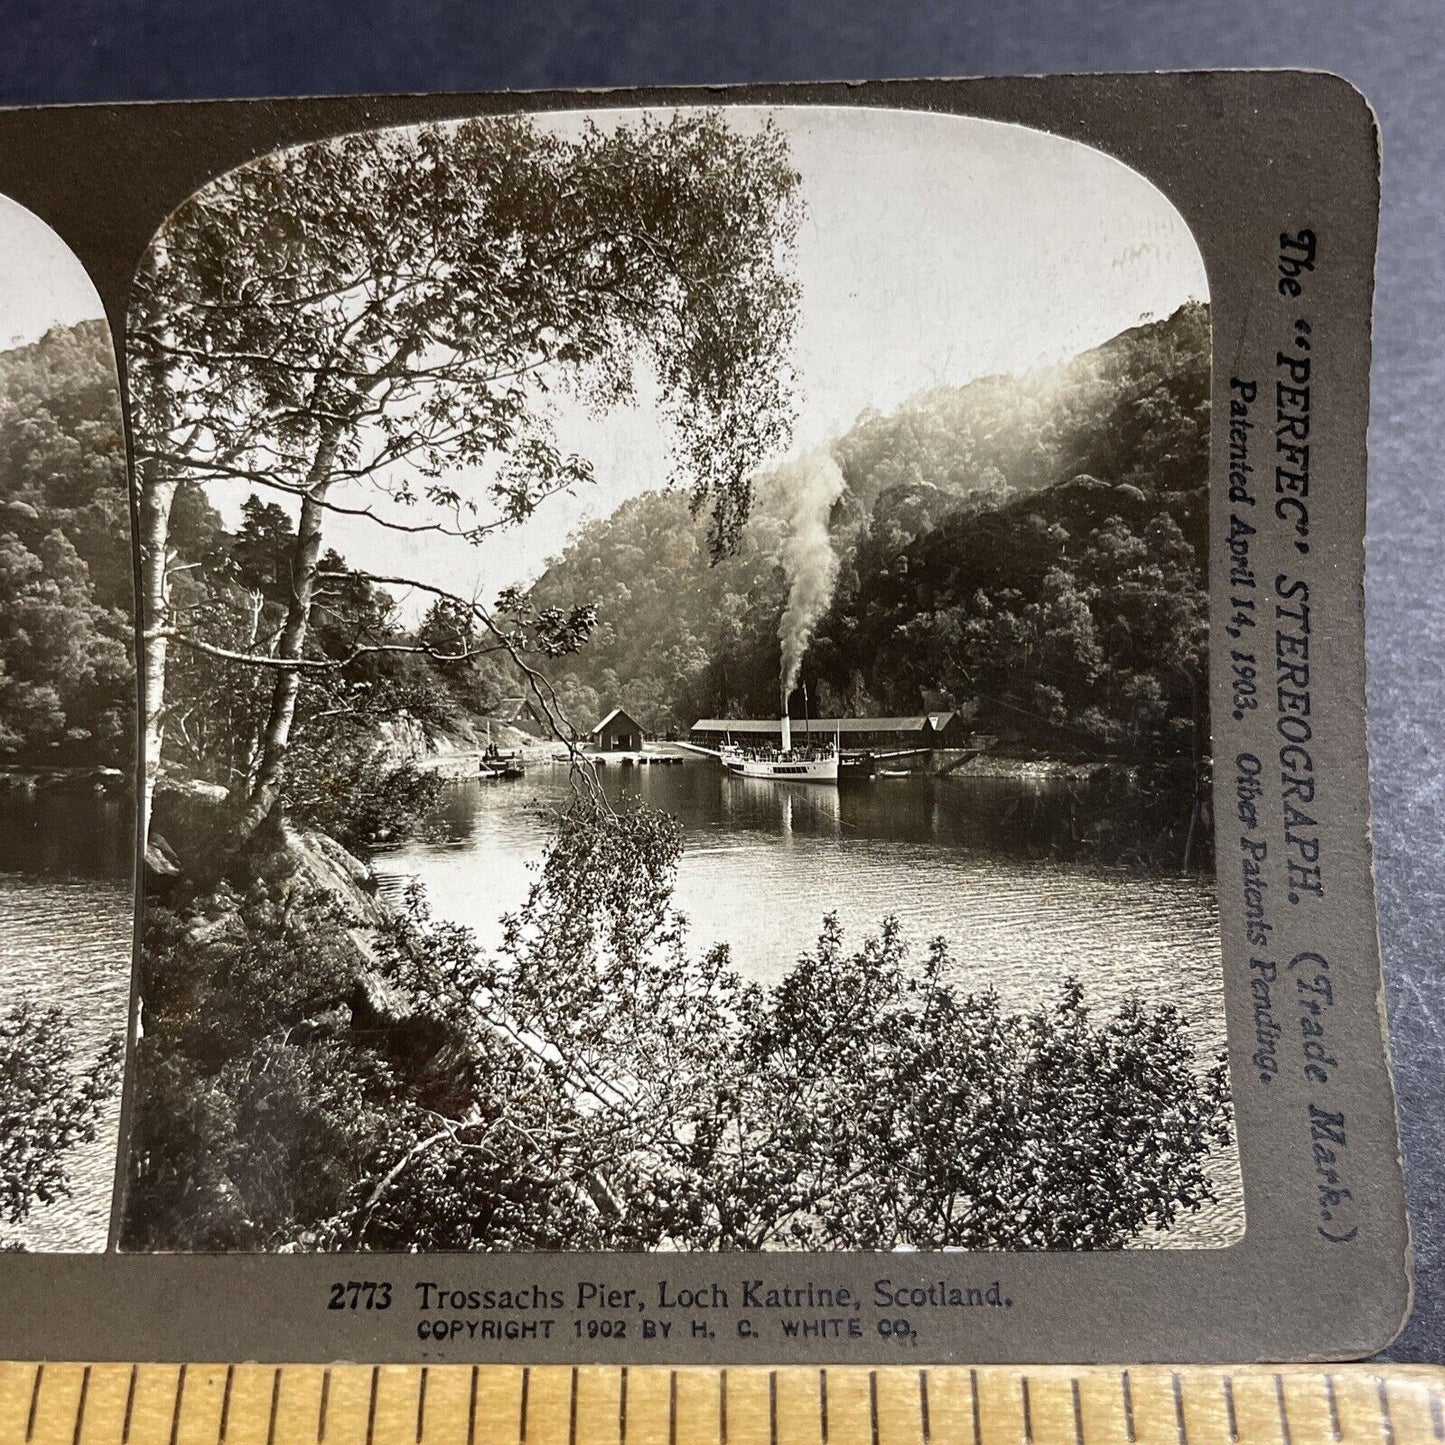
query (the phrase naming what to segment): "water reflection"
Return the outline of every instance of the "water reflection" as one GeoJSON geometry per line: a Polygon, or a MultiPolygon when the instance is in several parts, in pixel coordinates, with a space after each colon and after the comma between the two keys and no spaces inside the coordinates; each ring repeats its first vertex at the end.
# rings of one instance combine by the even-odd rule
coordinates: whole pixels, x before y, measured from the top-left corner
{"type": "Polygon", "coordinates": [[[0,871],[51,877],[129,879],[132,871],[134,811],[128,796],[87,785],[71,788],[32,783],[11,785],[0,792],[0,871]]]}
{"type": "MultiPolygon", "coordinates": [[[[842,800],[837,787],[812,783],[799,783],[721,774],[718,770],[720,817],[732,827],[791,838],[795,832],[821,836],[837,836],[842,826],[842,800]]],[[[655,806],[666,807],[659,799],[669,791],[664,787],[650,789],[648,801],[655,806]]],[[[687,795],[680,792],[673,796],[679,807],[687,795]]],[[[695,766],[685,770],[698,777],[703,769],[695,766]]],[[[691,800],[694,804],[702,800],[695,795],[691,800]]]]}

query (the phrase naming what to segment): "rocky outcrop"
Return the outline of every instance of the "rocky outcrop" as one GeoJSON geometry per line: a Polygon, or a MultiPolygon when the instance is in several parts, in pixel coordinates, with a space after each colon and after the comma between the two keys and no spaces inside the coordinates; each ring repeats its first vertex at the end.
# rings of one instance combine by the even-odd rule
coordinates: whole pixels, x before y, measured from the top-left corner
{"type": "Polygon", "coordinates": [[[473,751],[478,745],[478,736],[467,722],[459,720],[444,731],[428,726],[405,712],[400,712],[375,724],[374,734],[378,747],[392,763],[420,763],[430,758],[443,757],[455,752],[473,751]]]}
{"type": "Polygon", "coordinates": [[[321,832],[303,832],[283,825],[270,855],[274,867],[278,861],[282,869],[293,874],[297,886],[315,889],[332,899],[361,924],[374,925],[381,921],[382,913],[375,896],[375,881],[368,866],[331,837],[321,832]]]}
{"type": "Polygon", "coordinates": [[[247,934],[246,908],[269,907],[287,920],[287,929],[304,932],[316,917],[326,918],[328,946],[344,937],[355,960],[353,997],[335,1003],[348,1016],[357,1008],[374,1021],[398,1021],[411,1013],[409,1001],[381,978],[376,969],[375,931],[385,918],[369,867],[329,835],[281,824],[262,828],[239,853],[227,852],[229,813],[225,788],[193,780],[166,779],[157,790],[146,860],[149,886],[158,899],[185,920],[183,934],[187,948],[198,951],[233,942],[247,934]],[[330,907],[314,908],[318,900],[330,907]]]}
{"type": "Polygon", "coordinates": [[[225,807],[228,795],[224,787],[193,779],[167,777],[160,780],[154,794],[145,863],[150,879],[177,879],[203,870],[208,862],[218,856],[226,828],[225,807]]]}

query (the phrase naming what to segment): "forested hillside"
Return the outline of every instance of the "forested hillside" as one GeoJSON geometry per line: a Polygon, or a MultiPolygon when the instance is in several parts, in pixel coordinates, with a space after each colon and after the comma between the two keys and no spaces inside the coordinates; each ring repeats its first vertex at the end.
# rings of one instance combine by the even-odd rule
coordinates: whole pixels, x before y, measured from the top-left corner
{"type": "Polygon", "coordinates": [[[131,763],[134,714],[132,567],[125,461],[113,352],[104,321],[54,328],[36,343],[0,353],[0,637],[0,760],[82,765],[131,763]]]}
{"type": "MultiPolygon", "coordinates": [[[[832,449],[848,485],[829,522],[839,565],[837,588],[802,670],[816,710],[914,711],[926,689],[975,710],[979,727],[1040,748],[1184,750],[1202,718],[1209,339],[1207,308],[1191,303],[1166,320],[1137,327],[1055,369],[928,391],[891,414],[866,411],[832,449]]],[[[111,347],[103,322],[56,329],[35,344],[0,354],[0,583],[13,601],[0,622],[0,755],[15,760],[124,763],[130,758],[133,694],[129,519],[111,347]]],[[[583,729],[619,701],[659,731],[713,713],[766,714],[776,706],[785,510],[763,485],[738,550],[716,566],[709,562],[705,528],[677,493],[648,493],[582,530],[531,592],[535,606],[597,606],[598,624],[583,650],[560,665],[559,689],[571,720],[583,729]]],[[[285,520],[254,506],[223,569],[243,596],[275,596],[266,548],[285,520]]],[[[178,552],[193,563],[233,548],[196,496],[178,519],[178,552]]],[[[462,712],[486,713],[506,688],[492,667],[446,677],[448,700],[462,712]]],[[[205,704],[215,680],[196,677],[195,726],[222,727],[205,704]]],[[[435,675],[423,668],[402,692],[426,692],[435,675]]],[[[186,753],[184,722],[172,739],[186,753]]]]}
{"type": "MultiPolygon", "coordinates": [[[[847,485],[829,520],[839,579],[802,668],[815,711],[911,713],[938,692],[972,713],[976,726],[1023,750],[1150,756],[1188,754],[1208,744],[1204,689],[1209,325],[1207,307],[1191,302],[1165,320],[1140,325],[1057,368],[932,390],[887,416],[868,411],[832,448],[847,485]]],[[[538,605],[597,604],[598,624],[586,647],[567,662],[560,685],[577,722],[586,722],[620,702],[657,730],[707,714],[764,715],[774,710],[778,686],[777,626],[786,593],[779,504],[763,490],[737,554],[709,567],[703,524],[690,519],[683,498],[663,492],[644,495],[582,530],[532,590],[538,605]]]]}

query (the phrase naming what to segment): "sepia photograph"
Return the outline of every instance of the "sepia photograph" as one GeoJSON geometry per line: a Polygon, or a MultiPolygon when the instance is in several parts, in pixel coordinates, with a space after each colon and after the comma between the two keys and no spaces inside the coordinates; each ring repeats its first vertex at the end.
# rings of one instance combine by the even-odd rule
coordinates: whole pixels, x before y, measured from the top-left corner
{"type": "MultiPolygon", "coordinates": [[[[496,116],[350,133],[264,154],[198,189],[156,232],[133,284],[125,343],[140,589],[143,893],[118,1244],[130,1252],[1219,1249],[1246,1225],[1225,1041],[1208,676],[1210,295],[1198,243],[1154,184],[1097,148],[1017,124],[871,107],[729,105],[496,116]]],[[[91,962],[6,949],[70,980],[51,1014],[5,1000],[0,1105],[17,1114],[41,1094],[69,1153],[26,1153],[0,1172],[0,1229],[59,1216],[104,1132],[127,982],[107,961],[128,948],[131,798],[110,776],[131,756],[128,516],[103,321],[0,313],[0,456],[8,569],[0,692],[7,812],[122,839],[85,906],[114,890],[115,916],[84,930],[91,962]]],[[[0,889],[7,933],[72,909],[66,847],[20,857],[10,828],[0,889]]]]}
{"type": "Polygon", "coordinates": [[[127,474],[114,348],[96,290],[70,249],[33,213],[0,195],[0,1249],[87,1252],[106,1248],[117,1159],[121,1057],[131,990],[135,816],[135,730],[134,595],[127,474]]]}

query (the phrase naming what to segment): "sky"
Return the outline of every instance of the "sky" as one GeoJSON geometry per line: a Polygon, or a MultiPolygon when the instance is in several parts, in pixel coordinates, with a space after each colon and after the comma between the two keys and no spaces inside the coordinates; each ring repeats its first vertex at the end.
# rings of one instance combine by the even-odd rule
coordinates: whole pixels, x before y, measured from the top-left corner
{"type": "MultiPolygon", "coordinates": [[[[846,432],[864,409],[891,410],[920,391],[1000,372],[1023,372],[1067,359],[1149,316],[1165,317],[1185,300],[1209,295],[1201,256],[1185,222],[1150,181],[1100,151],[1023,126],[917,112],[824,107],[729,110],[735,124],[755,128],[770,113],[786,134],[806,205],[797,251],[801,312],[794,359],[799,381],[798,449],[846,432]]],[[[453,591],[488,596],[500,586],[532,580],[584,519],[608,515],[625,499],[666,482],[669,437],[654,407],[647,399],[599,420],[573,404],[558,408],[559,438],[593,461],[597,482],[582,495],[550,499],[523,527],[474,549],[463,542],[381,534],[361,521],[332,529],[331,540],[355,565],[412,576],[419,567],[453,591]]],[[[539,122],[562,134],[578,132],[586,113],[565,113],[539,122]]],[[[637,112],[594,112],[600,123],[624,122],[637,112]]]]}
{"type": "MultiPolygon", "coordinates": [[[[1026,127],[922,112],[828,107],[740,108],[727,112],[739,128],[757,128],[770,114],[786,135],[805,202],[796,258],[802,301],[794,359],[798,382],[798,450],[840,435],[869,407],[887,411],[929,387],[1057,363],[1150,316],[1165,317],[1187,298],[1208,298],[1202,259],[1184,221],[1151,182],[1100,151],[1026,127]]],[[[532,580],[580,523],[666,481],[669,437],[644,376],[638,403],[598,418],[567,398],[555,404],[560,442],[592,460],[597,482],[578,496],[551,498],[523,527],[476,547],[432,534],[404,537],[356,519],[333,517],[327,539],[357,567],[387,574],[419,575],[458,593],[491,597],[500,587],[532,580]]],[[[101,314],[98,298],[79,264],[43,222],[0,196],[0,346],[33,341],[51,325],[101,314]]],[[[565,112],[537,122],[562,135],[578,133],[589,112],[565,112]]],[[[237,517],[242,493],[222,486],[212,496],[228,520],[237,517]]],[[[636,111],[590,112],[603,125],[625,123],[636,111]]]]}
{"type": "Polygon", "coordinates": [[[28,210],[0,194],[0,350],[34,342],[55,324],[71,324],[102,315],[101,302],[88,275],[70,250],[45,223],[28,210]]]}

